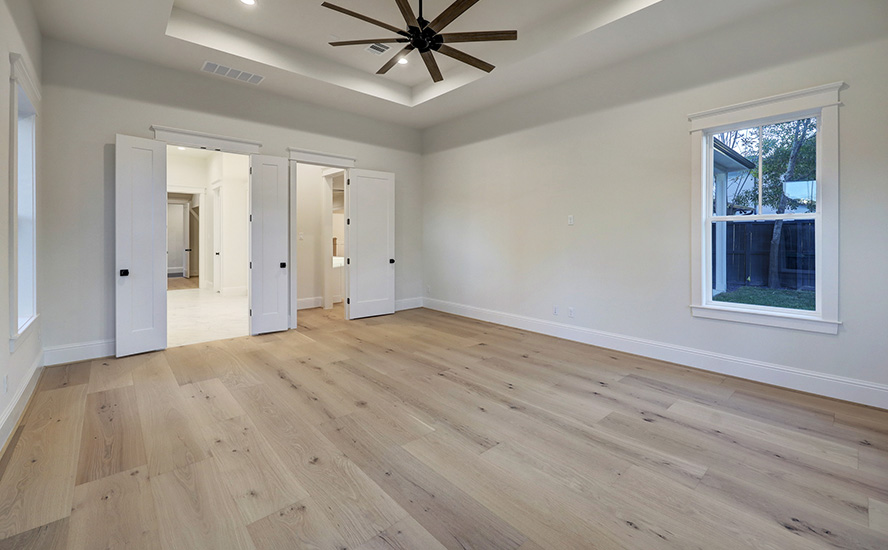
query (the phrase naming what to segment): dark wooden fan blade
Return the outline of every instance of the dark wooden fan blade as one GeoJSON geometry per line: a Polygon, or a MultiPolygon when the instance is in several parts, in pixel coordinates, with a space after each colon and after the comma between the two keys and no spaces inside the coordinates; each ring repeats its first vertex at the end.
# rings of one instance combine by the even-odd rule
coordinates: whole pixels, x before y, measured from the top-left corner
{"type": "Polygon", "coordinates": [[[438,33],[463,13],[479,1],[480,0],[456,0],[428,25],[434,32],[438,33]]]}
{"type": "Polygon", "coordinates": [[[449,46],[443,44],[436,50],[440,53],[448,56],[475,67],[489,73],[495,68],[495,66],[468,54],[449,46]]]}
{"type": "Polygon", "coordinates": [[[377,72],[377,74],[383,74],[387,73],[390,69],[396,65],[400,59],[410,53],[414,49],[414,45],[409,44],[397,54],[393,57],[384,65],[377,72]]]}
{"type": "Polygon", "coordinates": [[[512,30],[510,31],[482,31],[472,32],[444,33],[439,35],[445,43],[496,41],[504,41],[517,40],[517,31],[512,30]]]}
{"type": "Polygon", "coordinates": [[[439,82],[444,80],[443,76],[439,68],[431,50],[427,50],[429,51],[422,52],[422,58],[434,82],[439,82]]]}
{"type": "Polygon", "coordinates": [[[406,22],[409,27],[420,27],[417,18],[410,5],[408,0],[395,0],[406,22]]]}
{"type": "Polygon", "coordinates": [[[323,1],[322,6],[341,13],[345,14],[386,29],[398,34],[406,36],[408,34],[404,30],[361,14],[339,6],[323,1]]]}
{"type": "Polygon", "coordinates": [[[374,39],[356,40],[344,41],[330,42],[330,46],[339,46],[362,45],[380,43],[406,43],[410,40],[406,38],[387,38],[385,39],[374,39]]]}

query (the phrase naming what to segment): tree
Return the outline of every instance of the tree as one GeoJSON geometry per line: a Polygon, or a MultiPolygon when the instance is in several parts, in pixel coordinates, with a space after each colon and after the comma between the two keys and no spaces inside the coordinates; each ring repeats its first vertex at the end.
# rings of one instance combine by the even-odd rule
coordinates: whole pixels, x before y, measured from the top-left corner
{"type": "MultiPolygon", "coordinates": [[[[762,128],[762,203],[776,209],[775,214],[784,214],[787,210],[794,211],[803,206],[807,207],[808,211],[813,211],[816,205],[812,203],[803,203],[797,199],[789,197],[786,193],[786,182],[816,180],[816,119],[807,118],[785,123],[766,126],[762,128]]],[[[780,288],[779,267],[779,254],[784,221],[780,219],[775,222],[770,243],[768,281],[769,288],[780,288]]]]}
{"type": "MultiPolygon", "coordinates": [[[[816,118],[807,118],[788,122],[722,133],[717,138],[755,164],[755,168],[737,173],[728,184],[729,204],[756,208],[758,204],[758,189],[747,184],[759,180],[759,158],[761,156],[762,206],[772,209],[776,215],[805,208],[812,213],[816,207],[815,202],[791,197],[786,193],[786,182],[816,180],[816,118]]],[[[784,221],[778,220],[774,222],[769,252],[768,283],[769,288],[779,288],[779,255],[784,221]]]]}

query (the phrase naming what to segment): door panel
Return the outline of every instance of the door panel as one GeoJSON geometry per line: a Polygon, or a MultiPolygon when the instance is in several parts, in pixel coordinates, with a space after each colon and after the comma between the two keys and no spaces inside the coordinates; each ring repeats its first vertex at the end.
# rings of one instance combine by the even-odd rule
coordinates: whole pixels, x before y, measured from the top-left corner
{"type": "Polygon", "coordinates": [[[115,219],[116,355],[120,357],[165,348],[167,340],[166,327],[167,313],[166,290],[167,281],[166,234],[167,203],[166,198],[166,148],[164,143],[117,134],[116,144],[115,219]]]}
{"type": "Polygon", "coordinates": [[[251,334],[288,330],[289,293],[289,227],[288,223],[289,201],[288,162],[285,158],[251,155],[250,210],[251,214],[250,233],[250,282],[251,334]]]}
{"type": "Polygon", "coordinates": [[[350,181],[346,187],[347,235],[347,263],[348,295],[346,314],[348,319],[353,319],[394,313],[395,301],[395,213],[394,174],[354,169],[349,173],[350,181]]]}
{"type": "Polygon", "coordinates": [[[213,290],[216,292],[221,292],[222,286],[222,265],[221,258],[222,236],[222,198],[221,187],[217,187],[212,191],[213,203],[213,227],[212,244],[214,253],[213,258],[213,290]]]}

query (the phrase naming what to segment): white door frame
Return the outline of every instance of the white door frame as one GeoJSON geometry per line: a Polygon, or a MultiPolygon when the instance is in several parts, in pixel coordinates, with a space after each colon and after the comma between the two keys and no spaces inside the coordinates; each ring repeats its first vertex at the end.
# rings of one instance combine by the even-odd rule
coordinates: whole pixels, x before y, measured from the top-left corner
{"type": "MultiPolygon", "coordinates": [[[[323,309],[332,309],[334,302],[334,297],[339,296],[343,302],[347,299],[347,294],[343,292],[342,285],[334,289],[331,283],[334,269],[332,263],[334,254],[332,248],[333,227],[332,226],[334,178],[341,175],[346,181],[348,177],[348,171],[340,168],[326,169],[321,173],[324,180],[324,194],[322,200],[322,221],[323,225],[322,238],[323,246],[324,278],[323,309]]],[[[347,231],[342,244],[347,251],[347,231]]]]}
{"type": "MultiPolygon", "coordinates": [[[[205,288],[205,282],[202,273],[206,273],[205,264],[206,263],[204,251],[206,228],[200,218],[199,214],[195,213],[193,204],[194,200],[193,198],[190,209],[192,215],[198,218],[198,243],[200,252],[198,258],[198,274],[201,278],[200,287],[205,288]]],[[[191,188],[184,186],[167,186],[168,193],[188,194],[194,196],[199,196],[198,201],[201,208],[205,207],[207,198],[207,191],[205,187],[202,191],[200,188],[191,188]]]]}
{"type": "MultiPolygon", "coordinates": [[[[330,153],[318,152],[288,147],[290,164],[290,254],[292,265],[290,280],[290,329],[297,328],[298,295],[297,286],[297,264],[298,230],[296,221],[297,205],[297,164],[306,164],[334,168],[346,169],[346,181],[348,177],[347,170],[356,166],[356,159],[349,157],[330,153]]],[[[347,300],[347,296],[343,296],[343,300],[347,300]]],[[[347,251],[347,241],[345,245],[347,251]]]]}
{"type": "MultiPolygon", "coordinates": [[[[171,199],[167,198],[167,204],[179,204],[183,206],[183,278],[190,278],[190,218],[191,202],[183,199],[171,199]]],[[[169,223],[169,219],[167,219],[167,228],[169,223]]]]}

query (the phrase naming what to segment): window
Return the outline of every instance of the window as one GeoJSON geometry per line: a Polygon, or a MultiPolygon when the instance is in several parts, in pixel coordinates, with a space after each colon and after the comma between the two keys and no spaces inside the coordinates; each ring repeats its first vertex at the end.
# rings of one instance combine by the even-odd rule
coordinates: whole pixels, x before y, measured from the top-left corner
{"type": "Polygon", "coordinates": [[[11,345],[14,349],[16,340],[22,337],[37,317],[36,300],[36,150],[37,112],[34,101],[38,100],[39,96],[20,56],[12,53],[11,88],[12,112],[16,115],[10,126],[10,157],[12,167],[10,185],[10,218],[11,222],[10,241],[10,329],[11,345]]]}
{"type": "Polygon", "coordinates": [[[693,146],[694,209],[701,214],[693,228],[693,292],[691,309],[694,316],[837,334],[838,326],[838,98],[841,82],[689,116],[693,146]]]}

